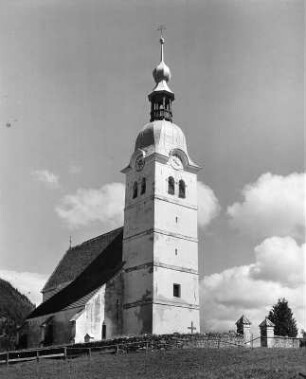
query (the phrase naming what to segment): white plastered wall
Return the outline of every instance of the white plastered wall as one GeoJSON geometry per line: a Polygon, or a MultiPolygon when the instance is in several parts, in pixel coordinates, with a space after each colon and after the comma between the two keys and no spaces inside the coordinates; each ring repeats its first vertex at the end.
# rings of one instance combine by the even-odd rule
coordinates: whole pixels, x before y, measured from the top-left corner
{"type": "Polygon", "coordinates": [[[192,324],[196,329],[193,330],[193,333],[199,333],[200,329],[199,310],[190,308],[167,306],[169,305],[162,305],[154,303],[153,306],[153,312],[154,316],[153,323],[153,334],[157,334],[182,333],[189,333],[192,332],[190,328],[192,324]]]}
{"type": "Polygon", "coordinates": [[[123,253],[125,264],[125,291],[124,330],[125,334],[140,334],[144,332],[164,333],[181,332],[188,332],[187,325],[193,324],[199,332],[199,304],[198,267],[197,214],[197,179],[196,174],[182,170],[174,170],[169,164],[155,160],[151,156],[140,173],[131,168],[127,173],[127,179],[123,253]],[[145,195],[138,194],[136,199],[132,198],[133,184],[136,180],[140,184],[143,177],[148,181],[145,195]],[[186,187],[186,198],[182,199],[178,197],[179,180],[184,180],[186,187]],[[171,175],[175,181],[175,195],[168,194],[168,179],[171,175]],[[173,284],[179,284],[181,288],[181,298],[173,298],[173,284]],[[151,296],[152,304],[147,303],[151,296]],[[151,328],[146,328],[151,322],[151,328]],[[144,266],[151,263],[151,267],[144,266]]]}
{"type": "Polygon", "coordinates": [[[84,342],[84,339],[87,333],[94,340],[102,340],[102,324],[104,320],[105,296],[105,285],[103,285],[95,295],[89,300],[85,306],[84,310],[80,313],[79,317],[75,321],[75,342],[78,343],[84,342]]]}

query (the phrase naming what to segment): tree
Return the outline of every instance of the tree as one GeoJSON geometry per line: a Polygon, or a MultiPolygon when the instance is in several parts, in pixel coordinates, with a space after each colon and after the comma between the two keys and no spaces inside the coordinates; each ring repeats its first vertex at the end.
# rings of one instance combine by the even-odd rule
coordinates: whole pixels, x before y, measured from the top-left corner
{"type": "Polygon", "coordinates": [[[298,332],[295,319],[293,317],[293,313],[288,305],[288,301],[284,298],[278,300],[278,303],[274,305],[269,313],[268,318],[271,321],[276,325],[274,331],[275,335],[283,336],[296,337],[298,332]]]}
{"type": "Polygon", "coordinates": [[[25,295],[22,294],[16,289],[8,282],[0,278],[0,350],[11,350],[15,348],[17,329],[18,325],[21,325],[28,314],[33,310],[34,306],[25,295]]]}

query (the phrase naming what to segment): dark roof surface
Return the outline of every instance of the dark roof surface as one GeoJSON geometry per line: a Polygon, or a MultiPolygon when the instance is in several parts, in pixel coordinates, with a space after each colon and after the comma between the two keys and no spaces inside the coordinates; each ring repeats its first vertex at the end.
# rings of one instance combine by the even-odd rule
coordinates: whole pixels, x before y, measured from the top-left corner
{"type": "MultiPolygon", "coordinates": [[[[122,254],[123,228],[119,228],[111,232],[84,243],[71,250],[79,248],[82,250],[85,245],[89,242],[89,246],[86,246],[84,250],[88,255],[91,244],[95,250],[95,254],[96,256],[74,280],[60,291],[37,307],[28,317],[28,319],[45,315],[57,312],[63,309],[85,297],[96,289],[100,287],[111,279],[115,274],[119,272],[123,265],[122,254]],[[105,243],[106,239],[103,237],[107,237],[107,244],[105,243]]],[[[77,268],[80,270],[79,263],[77,268]]]]}
{"type": "Polygon", "coordinates": [[[119,228],[112,231],[89,240],[68,250],[57,266],[45,285],[42,291],[43,292],[54,289],[60,285],[60,284],[73,281],[87,267],[93,262],[123,228],[119,228]]]}
{"type": "Polygon", "coordinates": [[[275,324],[266,317],[265,318],[260,324],[259,327],[264,327],[266,326],[271,327],[275,327],[275,324]]]}
{"type": "Polygon", "coordinates": [[[238,321],[237,319],[236,325],[241,324],[251,325],[252,324],[245,315],[242,315],[238,321]]]}

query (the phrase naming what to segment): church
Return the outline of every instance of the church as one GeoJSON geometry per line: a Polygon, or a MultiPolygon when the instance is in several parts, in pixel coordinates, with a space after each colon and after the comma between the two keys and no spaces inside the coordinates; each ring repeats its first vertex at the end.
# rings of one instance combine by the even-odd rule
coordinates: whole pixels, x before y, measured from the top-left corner
{"type": "Polygon", "coordinates": [[[27,318],[21,332],[25,346],[31,347],[95,341],[122,336],[149,334],[187,333],[200,331],[197,217],[197,173],[200,167],[189,157],[185,136],[180,127],[173,123],[172,103],[175,97],[168,84],[171,77],[170,69],[164,62],[164,39],[161,34],[160,43],[160,62],[154,70],[153,75],[156,85],[148,97],[151,106],[150,122],[145,125],[136,138],[134,151],[122,172],[126,179],[124,218],[124,226],[72,247],[67,251],[53,272],[42,290],[43,302],[27,318]]]}

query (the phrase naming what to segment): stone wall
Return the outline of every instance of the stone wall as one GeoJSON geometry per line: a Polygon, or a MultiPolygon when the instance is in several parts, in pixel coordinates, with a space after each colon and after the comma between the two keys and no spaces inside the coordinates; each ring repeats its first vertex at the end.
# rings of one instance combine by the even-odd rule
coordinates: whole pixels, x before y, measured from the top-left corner
{"type": "MultiPolygon", "coordinates": [[[[129,350],[134,350],[143,349],[144,346],[148,346],[152,350],[164,348],[164,349],[181,348],[232,348],[251,347],[246,343],[243,335],[232,332],[228,333],[188,334],[181,334],[177,333],[173,334],[157,335],[147,335],[131,337],[123,337],[94,342],[85,345],[83,344],[79,346],[104,347],[118,345],[125,347],[129,350]]],[[[278,348],[300,348],[300,339],[298,338],[276,336],[271,338],[271,347],[278,348]]],[[[260,339],[257,338],[252,345],[255,348],[261,346],[260,339]]]]}
{"type": "Polygon", "coordinates": [[[243,336],[237,334],[231,333],[225,333],[221,334],[217,333],[212,333],[208,334],[185,334],[178,337],[184,347],[214,348],[235,347],[244,345],[244,340],[243,336]]]}
{"type": "Polygon", "coordinates": [[[273,348],[299,348],[300,346],[300,339],[298,338],[290,337],[278,336],[274,336],[273,341],[273,348]]]}
{"type": "Polygon", "coordinates": [[[104,347],[118,345],[125,347],[129,350],[136,350],[141,349],[146,346],[153,350],[162,348],[166,349],[177,348],[235,348],[245,346],[243,336],[234,333],[214,334],[182,334],[174,333],[176,334],[154,335],[147,335],[132,337],[125,337],[94,342],[74,346],[87,347],[104,347]]]}

